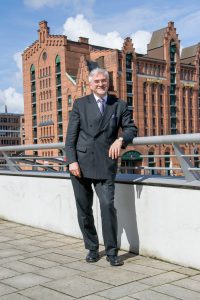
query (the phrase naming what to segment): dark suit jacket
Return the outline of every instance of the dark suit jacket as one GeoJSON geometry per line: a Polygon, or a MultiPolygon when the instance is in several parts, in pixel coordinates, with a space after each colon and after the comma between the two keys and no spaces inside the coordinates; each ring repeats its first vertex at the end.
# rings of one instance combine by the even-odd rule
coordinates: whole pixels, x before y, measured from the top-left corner
{"type": "Polygon", "coordinates": [[[114,96],[108,95],[105,111],[103,117],[101,114],[98,106],[93,94],[75,100],[68,125],[68,130],[66,140],[66,148],[67,164],[78,162],[80,166],[82,174],[85,177],[95,179],[107,179],[112,178],[115,176],[117,168],[117,159],[113,159],[109,158],[108,153],[110,145],[113,143],[118,136],[119,129],[121,128],[123,132],[119,135],[124,139],[123,144],[124,148],[128,143],[132,142],[132,139],[136,136],[137,128],[131,120],[131,114],[128,110],[126,102],[118,99],[114,96]]]}

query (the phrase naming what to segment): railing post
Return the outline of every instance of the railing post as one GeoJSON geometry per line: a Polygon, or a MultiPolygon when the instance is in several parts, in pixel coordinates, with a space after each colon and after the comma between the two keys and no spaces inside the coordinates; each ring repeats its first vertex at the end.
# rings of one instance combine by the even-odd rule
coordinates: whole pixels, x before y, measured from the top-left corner
{"type": "Polygon", "coordinates": [[[10,171],[19,172],[20,170],[20,168],[15,165],[13,165],[13,161],[9,159],[9,158],[6,153],[2,151],[1,153],[3,154],[4,159],[5,159],[7,164],[10,171]]]}
{"type": "Polygon", "coordinates": [[[176,155],[176,157],[179,162],[185,177],[186,181],[191,182],[191,181],[200,180],[200,177],[196,172],[192,171],[191,171],[188,169],[193,167],[190,161],[187,157],[183,157],[184,154],[182,150],[178,144],[174,143],[171,145],[173,145],[174,151],[176,155]]]}

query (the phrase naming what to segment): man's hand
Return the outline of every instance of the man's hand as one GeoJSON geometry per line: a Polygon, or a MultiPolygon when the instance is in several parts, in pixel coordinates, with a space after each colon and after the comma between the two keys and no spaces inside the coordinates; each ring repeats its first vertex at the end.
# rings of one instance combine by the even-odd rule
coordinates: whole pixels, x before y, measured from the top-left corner
{"type": "Polygon", "coordinates": [[[110,146],[109,153],[109,157],[113,159],[117,159],[119,157],[121,149],[122,143],[123,141],[119,139],[116,139],[114,143],[110,146]]]}
{"type": "Polygon", "coordinates": [[[75,176],[80,178],[81,176],[81,172],[78,162],[74,162],[74,163],[69,164],[69,170],[71,174],[75,176]]]}

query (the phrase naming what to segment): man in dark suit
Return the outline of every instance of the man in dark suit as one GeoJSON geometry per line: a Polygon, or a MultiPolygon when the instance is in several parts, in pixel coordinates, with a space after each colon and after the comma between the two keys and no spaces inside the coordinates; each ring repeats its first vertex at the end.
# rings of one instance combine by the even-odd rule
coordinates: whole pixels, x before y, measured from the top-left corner
{"type": "Polygon", "coordinates": [[[117,254],[117,219],[116,210],[114,206],[114,184],[117,168],[117,158],[119,157],[121,148],[127,146],[136,135],[137,129],[131,119],[131,115],[128,110],[126,102],[108,94],[109,82],[109,75],[107,71],[103,69],[97,68],[92,70],[89,76],[90,87],[93,94],[75,100],[68,125],[68,130],[66,140],[66,151],[67,159],[76,201],[79,225],[83,235],[85,246],[89,251],[86,257],[86,262],[96,262],[99,258],[99,242],[95,226],[92,208],[93,202],[93,194],[92,185],[93,185],[99,199],[100,203],[102,223],[102,229],[107,259],[112,266],[118,266],[124,263],[117,254]],[[120,127],[122,130],[119,138],[118,135],[120,127]]]}

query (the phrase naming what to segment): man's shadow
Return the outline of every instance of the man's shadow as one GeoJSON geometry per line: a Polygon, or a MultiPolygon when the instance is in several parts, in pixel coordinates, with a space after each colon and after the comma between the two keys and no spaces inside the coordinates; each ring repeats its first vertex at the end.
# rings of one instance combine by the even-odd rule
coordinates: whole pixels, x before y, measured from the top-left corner
{"type": "Polygon", "coordinates": [[[140,244],[138,230],[137,222],[136,205],[136,198],[139,198],[142,191],[142,186],[136,186],[129,184],[122,184],[118,183],[116,184],[115,201],[115,205],[117,209],[118,215],[118,247],[120,248],[122,243],[130,252],[122,255],[121,256],[124,260],[139,254],[139,250],[140,244]],[[136,189],[137,196],[134,194],[136,189]]]}

